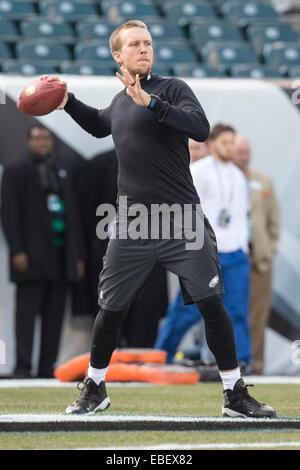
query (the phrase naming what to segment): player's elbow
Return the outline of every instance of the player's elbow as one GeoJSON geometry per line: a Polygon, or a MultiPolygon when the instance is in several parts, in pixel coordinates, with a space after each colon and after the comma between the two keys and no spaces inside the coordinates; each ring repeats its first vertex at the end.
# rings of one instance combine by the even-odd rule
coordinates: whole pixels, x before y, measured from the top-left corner
{"type": "Polygon", "coordinates": [[[210,125],[207,119],[206,118],[202,116],[202,117],[196,128],[193,136],[191,136],[195,141],[200,142],[204,142],[208,139],[210,132],[210,125]]]}

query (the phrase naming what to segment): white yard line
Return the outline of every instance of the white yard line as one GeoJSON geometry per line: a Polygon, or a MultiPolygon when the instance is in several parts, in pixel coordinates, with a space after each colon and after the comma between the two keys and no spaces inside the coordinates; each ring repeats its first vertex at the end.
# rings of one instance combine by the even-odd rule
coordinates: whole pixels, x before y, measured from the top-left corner
{"type": "MultiPolygon", "coordinates": [[[[1,379],[0,375],[0,388],[9,388],[32,387],[76,387],[77,382],[61,382],[56,379],[1,379]]],[[[245,383],[258,384],[300,384],[300,377],[276,376],[244,376],[245,383]]],[[[134,382],[127,382],[125,383],[115,382],[107,383],[107,387],[129,387],[154,386],[148,383],[134,382]]],[[[201,386],[206,384],[206,382],[201,382],[197,385],[201,386]]]]}
{"type": "Polygon", "coordinates": [[[160,422],[164,423],[168,422],[177,423],[188,422],[193,423],[197,422],[212,423],[271,423],[286,421],[296,421],[294,419],[290,419],[242,418],[203,417],[179,416],[180,417],[155,415],[105,415],[101,414],[81,415],[67,415],[62,413],[60,414],[0,414],[0,423],[43,423],[47,422],[51,423],[60,422],[96,422],[103,423],[118,422],[122,423],[137,422],[160,422]]]}
{"type": "Polygon", "coordinates": [[[216,449],[227,449],[250,448],[265,448],[288,447],[300,447],[300,442],[294,441],[290,442],[264,442],[242,443],[217,443],[195,444],[182,444],[170,443],[158,445],[149,446],[141,447],[99,447],[77,448],[74,450],[110,450],[114,451],[133,450],[173,450],[216,449]]]}

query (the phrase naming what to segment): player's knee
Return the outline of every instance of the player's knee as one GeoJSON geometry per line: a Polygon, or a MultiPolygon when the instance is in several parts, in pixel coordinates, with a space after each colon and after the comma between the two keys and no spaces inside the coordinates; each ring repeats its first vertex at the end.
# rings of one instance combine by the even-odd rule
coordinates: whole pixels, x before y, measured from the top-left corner
{"type": "Polygon", "coordinates": [[[205,321],[213,322],[221,320],[228,315],[224,306],[223,301],[221,295],[214,295],[201,300],[196,303],[199,310],[205,321]]]}
{"type": "Polygon", "coordinates": [[[95,322],[96,323],[100,326],[105,329],[114,329],[119,327],[124,319],[126,315],[128,310],[127,308],[119,311],[114,311],[106,310],[102,308],[100,308],[100,309],[95,322]]]}

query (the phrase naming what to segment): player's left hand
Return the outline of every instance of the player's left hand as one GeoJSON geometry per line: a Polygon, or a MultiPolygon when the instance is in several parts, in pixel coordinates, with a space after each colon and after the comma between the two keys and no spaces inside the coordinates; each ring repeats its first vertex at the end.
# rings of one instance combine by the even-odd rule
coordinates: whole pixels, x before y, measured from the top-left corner
{"type": "Polygon", "coordinates": [[[133,99],[135,103],[141,106],[147,106],[150,104],[151,98],[149,94],[144,91],[141,87],[140,81],[139,74],[136,74],[135,79],[132,78],[127,69],[122,66],[120,67],[122,75],[117,72],[116,74],[118,78],[119,78],[126,88],[127,95],[133,99]]]}

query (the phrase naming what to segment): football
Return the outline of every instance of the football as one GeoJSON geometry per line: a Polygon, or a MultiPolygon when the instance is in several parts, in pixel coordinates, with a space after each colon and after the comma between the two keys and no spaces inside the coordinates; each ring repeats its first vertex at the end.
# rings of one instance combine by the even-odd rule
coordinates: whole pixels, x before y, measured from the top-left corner
{"type": "Polygon", "coordinates": [[[27,114],[34,116],[42,116],[50,113],[56,109],[62,101],[65,93],[65,87],[55,80],[53,81],[49,81],[45,78],[41,78],[31,83],[24,88],[21,93],[17,105],[18,109],[27,114]]]}

